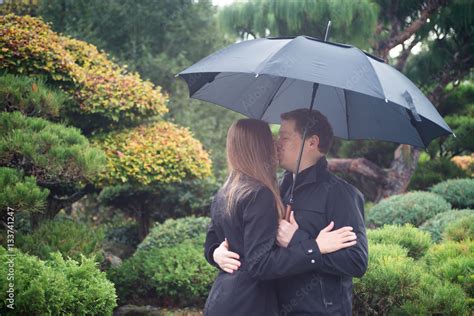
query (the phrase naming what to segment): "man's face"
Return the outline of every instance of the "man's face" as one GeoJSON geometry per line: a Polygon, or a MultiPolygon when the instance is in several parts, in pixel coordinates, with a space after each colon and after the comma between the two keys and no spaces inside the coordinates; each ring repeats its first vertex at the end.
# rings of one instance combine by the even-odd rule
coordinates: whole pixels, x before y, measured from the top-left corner
{"type": "Polygon", "coordinates": [[[277,149],[279,164],[282,168],[292,172],[296,172],[296,168],[298,156],[301,146],[302,141],[302,137],[296,132],[294,120],[282,120],[279,132],[279,137],[277,143],[277,149]]]}

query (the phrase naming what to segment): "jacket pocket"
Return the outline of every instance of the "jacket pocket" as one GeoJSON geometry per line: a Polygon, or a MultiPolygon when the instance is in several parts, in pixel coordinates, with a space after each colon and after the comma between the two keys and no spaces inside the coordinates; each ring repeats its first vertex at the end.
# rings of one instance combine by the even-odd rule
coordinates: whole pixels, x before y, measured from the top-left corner
{"type": "Polygon", "coordinates": [[[320,275],[319,281],[321,290],[321,297],[323,305],[327,311],[336,308],[341,304],[343,298],[341,278],[340,276],[322,274],[324,275],[320,275]]]}

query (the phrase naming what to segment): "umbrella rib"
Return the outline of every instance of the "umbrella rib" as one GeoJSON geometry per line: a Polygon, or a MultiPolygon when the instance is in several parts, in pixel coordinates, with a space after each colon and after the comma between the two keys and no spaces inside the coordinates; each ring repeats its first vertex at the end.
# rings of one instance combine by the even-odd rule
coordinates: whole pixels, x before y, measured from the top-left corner
{"type": "Polygon", "coordinates": [[[348,109],[347,94],[345,89],[343,89],[345,105],[345,109],[346,123],[347,135],[347,139],[350,139],[349,119],[348,118],[348,109]]]}
{"type": "Polygon", "coordinates": [[[280,83],[279,83],[277,88],[276,88],[264,109],[259,119],[262,120],[262,119],[269,107],[273,101],[274,98],[280,89],[283,83],[286,81],[287,77],[282,77],[283,81],[282,79],[280,83]]]}

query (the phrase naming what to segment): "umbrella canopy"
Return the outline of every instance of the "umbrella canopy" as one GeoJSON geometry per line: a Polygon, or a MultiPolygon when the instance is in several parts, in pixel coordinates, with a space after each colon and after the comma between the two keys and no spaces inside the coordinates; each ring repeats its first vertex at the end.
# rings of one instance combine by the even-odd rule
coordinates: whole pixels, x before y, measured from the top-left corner
{"type": "Polygon", "coordinates": [[[312,108],[320,111],[327,117],[333,128],[335,136],[346,139],[373,139],[413,145],[417,147],[426,148],[431,140],[440,136],[452,134],[452,131],[431,103],[417,87],[404,75],[378,58],[352,46],[324,41],[306,36],[292,37],[264,38],[240,42],[229,46],[205,58],[178,74],[187,82],[191,97],[217,104],[252,118],[261,119],[271,123],[280,123],[280,114],[299,108],[312,108]]]}

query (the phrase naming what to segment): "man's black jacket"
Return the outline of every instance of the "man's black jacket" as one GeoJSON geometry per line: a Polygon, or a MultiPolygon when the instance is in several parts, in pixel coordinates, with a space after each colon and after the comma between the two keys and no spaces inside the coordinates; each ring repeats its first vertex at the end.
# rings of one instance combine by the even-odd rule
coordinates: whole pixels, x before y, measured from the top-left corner
{"type": "MultiPolygon", "coordinates": [[[[322,156],[316,164],[304,170],[299,174],[295,185],[293,211],[299,227],[289,244],[293,248],[297,242],[311,255],[320,249],[316,246],[315,239],[321,230],[333,221],[335,230],[344,226],[352,226],[357,236],[357,244],[351,247],[345,248],[333,253],[320,256],[322,261],[314,265],[315,270],[276,280],[281,315],[351,315],[352,303],[352,277],[362,277],[366,271],[368,263],[368,248],[364,217],[364,198],[361,192],[344,180],[329,171],[326,157],[322,156]]],[[[293,176],[292,172],[285,172],[280,186],[283,202],[288,202],[293,176]]],[[[208,234],[205,247],[205,255],[208,262],[216,266],[212,256],[213,251],[223,240],[212,240],[208,234]]]]}

